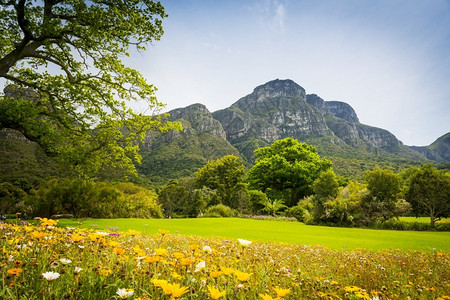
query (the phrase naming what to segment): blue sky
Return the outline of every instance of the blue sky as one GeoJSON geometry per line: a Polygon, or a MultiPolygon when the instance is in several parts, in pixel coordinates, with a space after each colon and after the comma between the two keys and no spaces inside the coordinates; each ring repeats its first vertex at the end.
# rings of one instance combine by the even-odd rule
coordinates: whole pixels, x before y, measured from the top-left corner
{"type": "Polygon", "coordinates": [[[157,85],[157,98],[168,105],[164,111],[197,103],[204,103],[211,112],[228,107],[242,97],[252,92],[255,87],[274,79],[291,79],[306,89],[307,93],[315,93],[327,101],[335,100],[347,102],[355,109],[361,123],[389,130],[406,145],[428,145],[450,130],[450,0],[405,0],[311,0],[307,1],[281,0],[222,1],[178,0],[162,0],[169,17],[163,21],[165,33],[160,41],[154,42],[144,53],[134,54],[128,63],[143,73],[149,82],[157,85]]]}

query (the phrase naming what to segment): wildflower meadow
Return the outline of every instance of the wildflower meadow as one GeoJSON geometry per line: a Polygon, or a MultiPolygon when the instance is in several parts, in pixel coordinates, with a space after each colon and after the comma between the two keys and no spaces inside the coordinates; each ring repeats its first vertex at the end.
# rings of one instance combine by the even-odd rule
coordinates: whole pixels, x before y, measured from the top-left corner
{"type": "Polygon", "coordinates": [[[58,227],[56,220],[42,219],[38,225],[18,224],[0,224],[1,241],[0,271],[1,275],[0,299],[265,299],[450,299],[450,253],[446,251],[408,251],[396,250],[370,251],[362,249],[354,250],[333,250],[325,247],[251,241],[243,239],[208,238],[175,234],[163,229],[155,229],[154,234],[146,234],[135,231],[120,233],[116,231],[58,227]]]}

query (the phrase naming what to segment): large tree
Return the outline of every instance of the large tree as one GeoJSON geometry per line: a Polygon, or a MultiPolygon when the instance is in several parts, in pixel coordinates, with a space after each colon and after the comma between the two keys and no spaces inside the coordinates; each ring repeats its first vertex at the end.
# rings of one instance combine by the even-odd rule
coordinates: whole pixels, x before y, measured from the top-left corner
{"type": "Polygon", "coordinates": [[[368,194],[367,196],[363,198],[362,204],[369,219],[375,220],[380,218],[385,221],[397,215],[396,211],[399,194],[402,188],[400,176],[394,173],[392,170],[375,167],[373,170],[364,172],[364,179],[367,184],[368,194]]]}
{"type": "Polygon", "coordinates": [[[255,164],[248,172],[248,178],[249,188],[263,191],[273,198],[283,198],[286,205],[291,206],[296,205],[298,201],[304,197],[312,194],[312,183],[319,177],[321,173],[331,168],[332,164],[329,160],[320,158],[315,147],[291,138],[286,138],[274,142],[271,146],[260,148],[255,150],[256,159],[255,164]]]}
{"type": "Polygon", "coordinates": [[[137,142],[144,137],[146,131],[153,129],[166,130],[172,127],[172,123],[164,123],[160,117],[147,116],[133,112],[128,106],[131,101],[143,101],[154,115],[164,106],[154,96],[155,87],[147,82],[139,72],[124,65],[120,59],[129,55],[130,46],[143,51],[148,44],[159,39],[163,33],[162,20],[167,16],[161,3],[148,0],[44,0],[40,1],[22,0],[0,0],[0,78],[5,79],[8,86],[4,94],[0,94],[0,128],[10,128],[22,132],[29,140],[37,142],[47,154],[85,174],[94,174],[105,166],[135,173],[134,161],[140,162],[137,142]]]}
{"type": "Polygon", "coordinates": [[[237,204],[232,202],[235,202],[234,196],[237,189],[242,189],[242,184],[244,181],[244,176],[245,168],[241,160],[236,156],[230,154],[216,160],[212,160],[202,167],[195,173],[198,188],[207,187],[213,190],[216,190],[220,198],[220,203],[237,209],[237,204]]]}
{"type": "Polygon", "coordinates": [[[435,222],[441,218],[450,216],[450,173],[446,170],[438,170],[430,164],[425,164],[413,174],[410,179],[410,185],[406,195],[406,199],[411,205],[416,215],[427,214],[430,218],[430,223],[433,228],[435,226],[435,222]]]}

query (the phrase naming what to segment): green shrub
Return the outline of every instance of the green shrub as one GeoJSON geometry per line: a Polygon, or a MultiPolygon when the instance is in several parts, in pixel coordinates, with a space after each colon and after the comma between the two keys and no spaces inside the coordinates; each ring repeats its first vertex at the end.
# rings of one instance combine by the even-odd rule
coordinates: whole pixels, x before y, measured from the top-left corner
{"type": "Polygon", "coordinates": [[[285,215],[288,217],[295,217],[299,222],[303,222],[304,220],[304,216],[306,209],[302,207],[297,205],[289,208],[285,211],[285,215]]]}
{"type": "Polygon", "coordinates": [[[119,183],[115,185],[103,182],[96,182],[88,180],[74,179],[55,179],[47,181],[36,190],[32,190],[29,204],[33,209],[32,213],[34,216],[47,217],[58,214],[72,214],[75,218],[86,217],[104,218],[131,217],[148,218],[152,217],[157,218],[161,218],[162,214],[160,206],[156,203],[156,194],[152,191],[135,185],[131,183],[119,183]]]}
{"type": "Polygon", "coordinates": [[[450,223],[436,223],[434,229],[429,223],[417,222],[413,222],[399,221],[395,219],[392,219],[384,222],[377,223],[374,227],[378,229],[397,230],[423,231],[450,231],[450,223]]]}
{"type": "Polygon", "coordinates": [[[218,216],[223,217],[234,217],[238,215],[237,211],[234,210],[229,207],[222,204],[218,204],[207,208],[206,213],[205,211],[204,217],[210,217],[210,216],[214,217],[218,216]]]}

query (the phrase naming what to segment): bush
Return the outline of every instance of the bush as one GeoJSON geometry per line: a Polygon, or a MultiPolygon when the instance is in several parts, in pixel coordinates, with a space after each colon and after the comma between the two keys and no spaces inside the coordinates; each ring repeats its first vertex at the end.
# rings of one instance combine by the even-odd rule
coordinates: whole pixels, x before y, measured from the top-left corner
{"type": "Polygon", "coordinates": [[[152,217],[157,218],[161,218],[162,214],[160,206],[156,203],[156,194],[150,190],[135,185],[131,183],[121,183],[114,185],[107,183],[76,179],[54,179],[44,183],[36,190],[32,190],[30,200],[30,206],[33,207],[32,215],[43,217],[49,217],[56,214],[72,214],[75,218],[85,217],[106,218],[127,217],[148,218],[152,217]]]}
{"type": "Polygon", "coordinates": [[[222,204],[218,204],[213,206],[207,208],[207,209],[203,217],[233,217],[238,216],[238,212],[234,210],[229,207],[222,204]]]}
{"type": "Polygon", "coordinates": [[[397,230],[423,231],[450,231],[450,223],[436,223],[434,229],[429,223],[417,222],[411,222],[399,221],[395,219],[392,219],[385,222],[376,223],[374,227],[378,229],[397,230]]]}
{"type": "Polygon", "coordinates": [[[295,217],[299,222],[303,222],[304,220],[304,216],[306,209],[302,207],[297,205],[289,208],[285,211],[285,215],[288,217],[295,217]]]}

